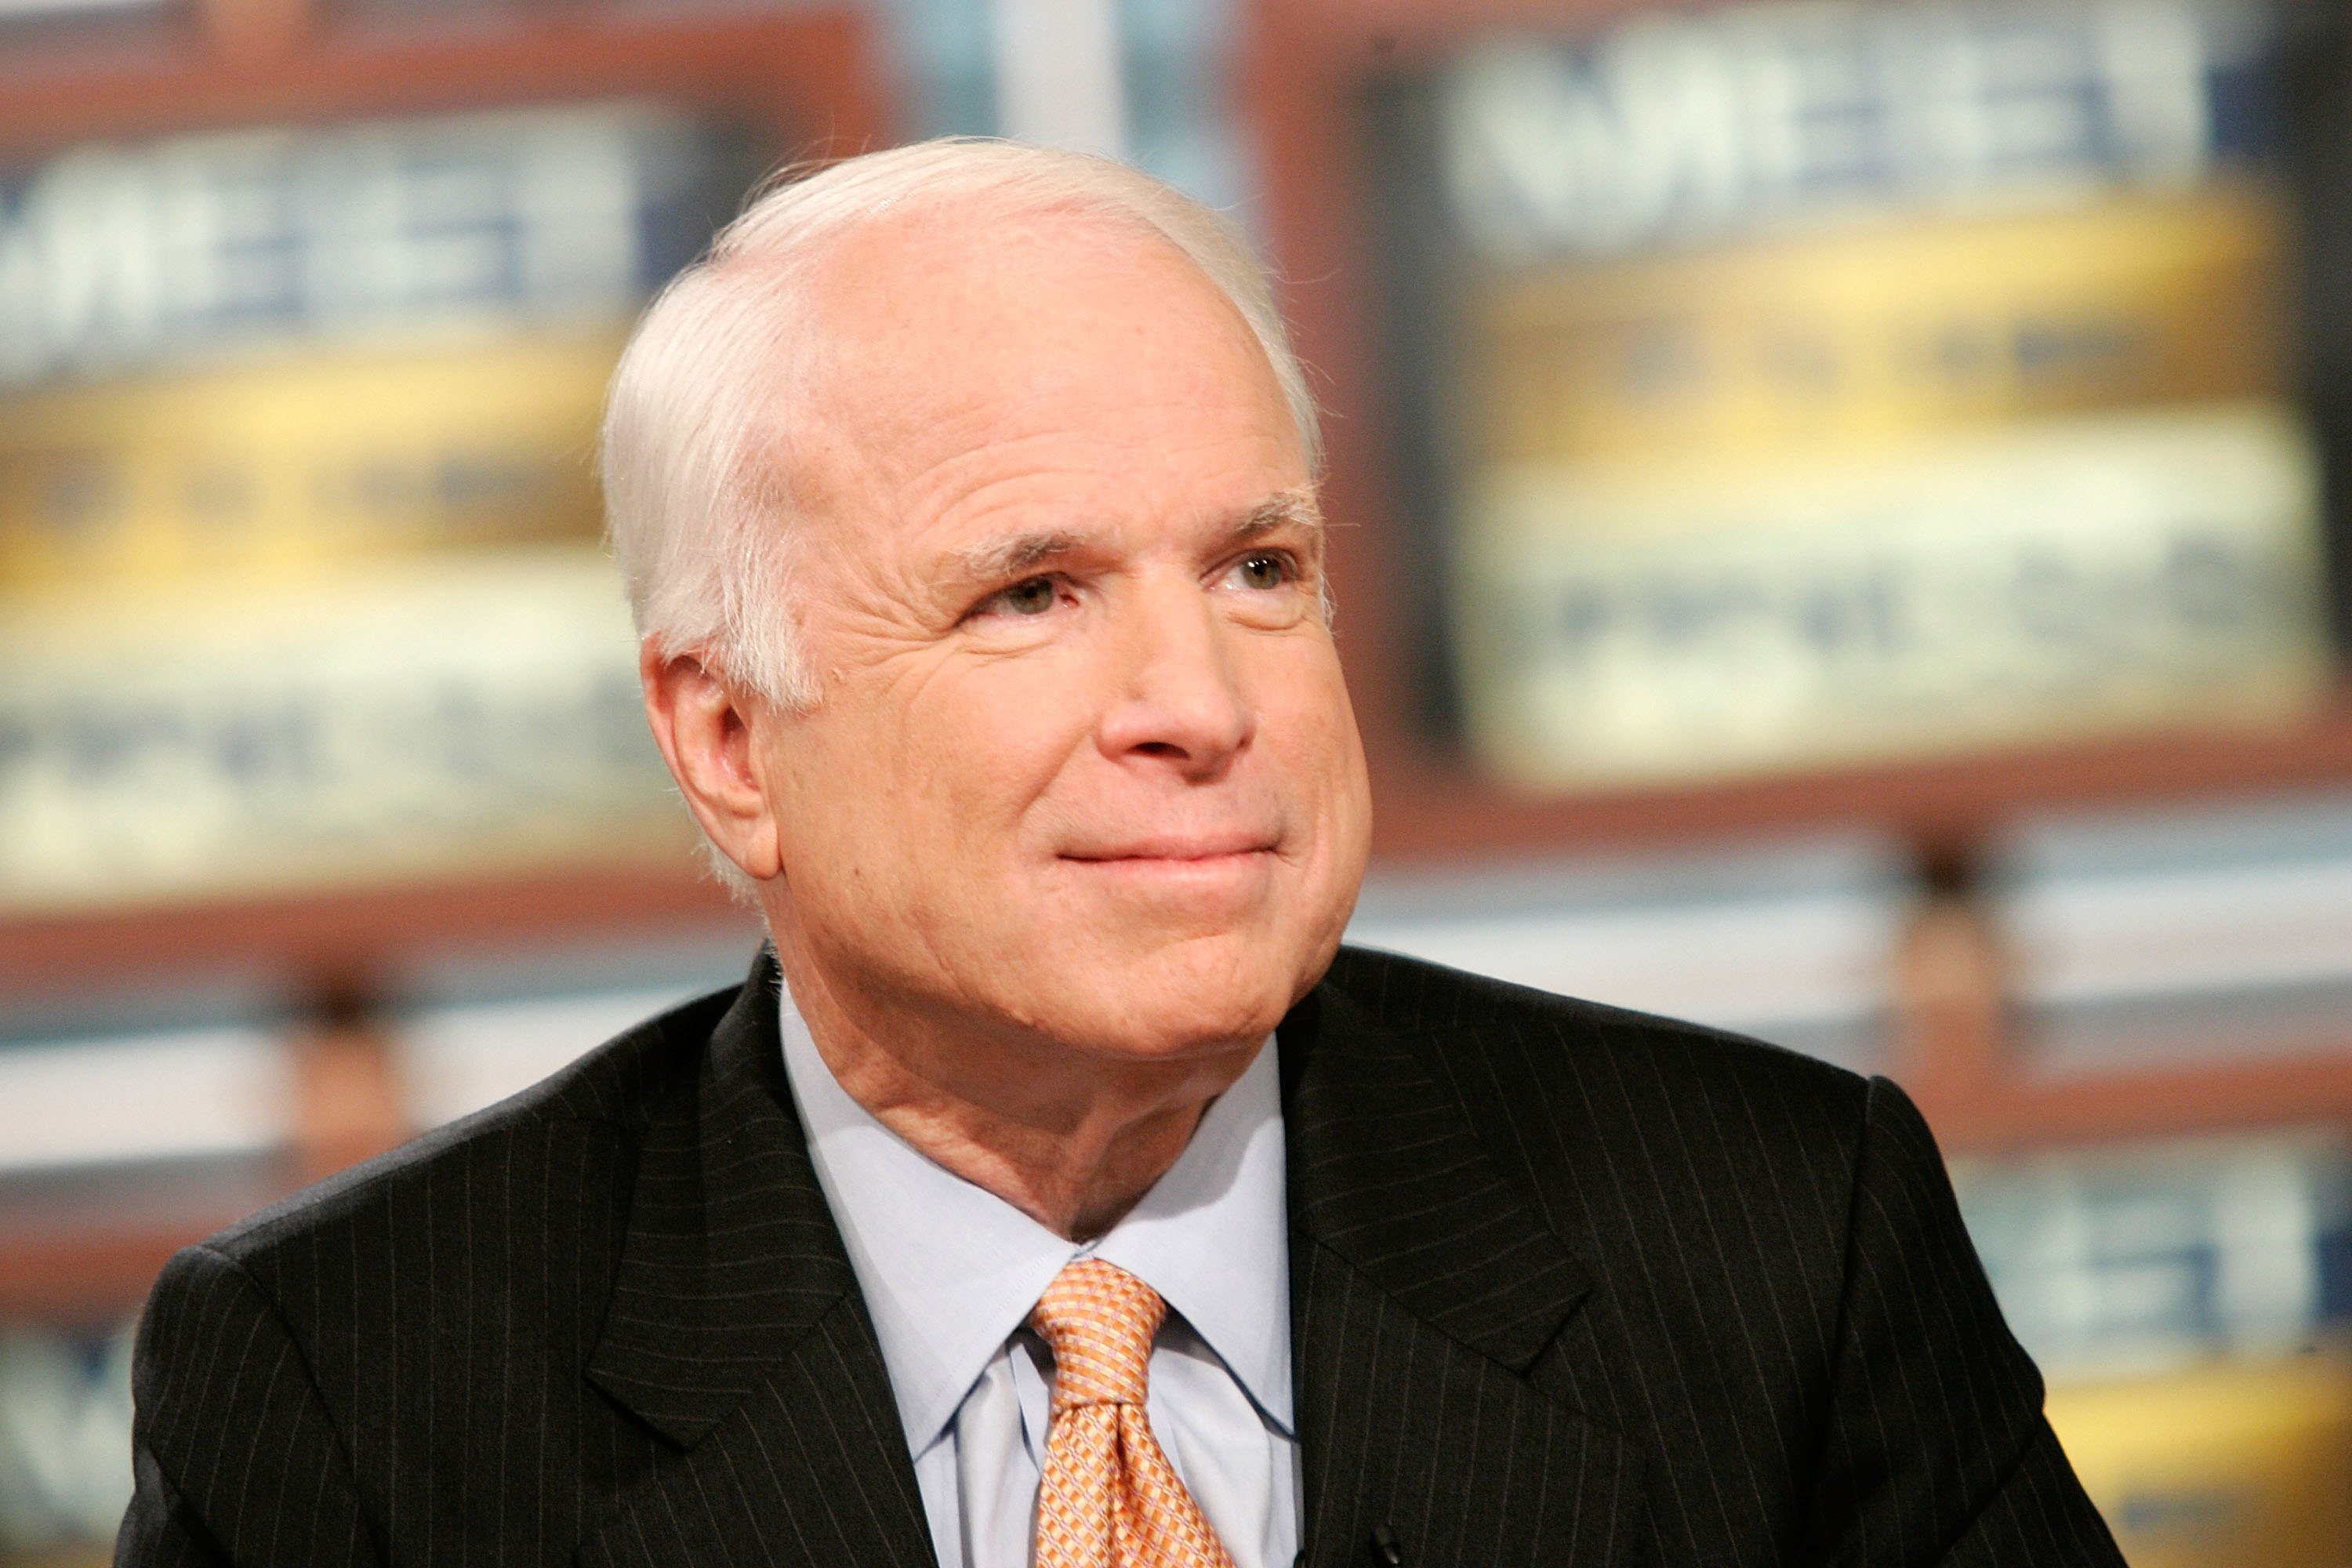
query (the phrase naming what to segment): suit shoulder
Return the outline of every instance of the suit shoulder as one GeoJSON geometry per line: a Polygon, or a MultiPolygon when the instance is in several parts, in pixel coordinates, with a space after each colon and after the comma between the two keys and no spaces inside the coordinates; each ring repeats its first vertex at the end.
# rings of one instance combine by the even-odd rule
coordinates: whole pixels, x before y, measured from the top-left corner
{"type": "Polygon", "coordinates": [[[1519,1056],[1531,1039],[1558,1048],[1531,1053],[1561,1074],[1608,1080],[1630,1093],[1642,1084],[1668,1098],[1746,1091],[1805,1100],[1860,1115],[1869,1090],[1865,1079],[1847,1068],[1727,1030],[1547,992],[1376,950],[1342,948],[1328,979],[1340,993],[1400,1035],[1445,1035],[1448,1053],[1507,1051],[1519,1056]]]}
{"type": "Polygon", "coordinates": [[[209,1238],[205,1247],[247,1268],[264,1266],[272,1255],[339,1228],[370,1228],[409,1195],[428,1193],[446,1180],[490,1166],[508,1173],[513,1166],[623,1151],[642,1131],[649,1107],[692,1079],[712,1029],[740,991],[733,986],[698,998],[634,1026],[540,1081],[508,1098],[284,1198],[209,1238]]]}
{"type": "MultiPolygon", "coordinates": [[[[1763,1291],[1787,1292],[1821,1332],[1789,1370],[1796,1386],[1815,1387],[1830,1355],[1826,1339],[1846,1267],[1852,1213],[1872,1121],[1874,1081],[1827,1063],[1726,1031],[1548,994],[1385,954],[1355,952],[1333,972],[1344,996],[1373,1015],[1460,1112],[1486,1156],[1601,1283],[1603,1296],[1659,1353],[1695,1368],[1739,1335],[1748,1300],[1763,1291]],[[1646,1295],[1654,1279],[1683,1279],[1688,1290],[1668,1301],[1646,1295]],[[1708,1239],[1711,1265],[1694,1271],[1689,1247],[1701,1236],[1708,1239]]],[[[1707,1379],[1744,1375],[1734,1367],[1694,1371],[1707,1379]]]]}

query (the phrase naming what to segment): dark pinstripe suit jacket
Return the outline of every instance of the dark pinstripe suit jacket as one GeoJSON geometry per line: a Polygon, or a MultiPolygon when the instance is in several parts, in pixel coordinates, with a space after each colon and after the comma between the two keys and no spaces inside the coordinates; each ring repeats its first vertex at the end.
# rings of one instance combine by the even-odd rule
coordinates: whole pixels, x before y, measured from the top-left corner
{"type": "MultiPolygon", "coordinates": [[[[1407,1564],[2119,1564],[2042,1417],[2039,1377],[2006,1331],[1962,1229],[1930,1134],[1895,1088],[1713,1032],[1496,984],[1402,959],[1349,951],[1279,1032],[1288,1140],[1297,1389],[1308,1564],[1361,1563],[1383,1525],[1407,1564]]],[[[538,1088],[183,1251],[155,1287],[137,1355],[136,1489],[118,1561],[258,1564],[929,1563],[925,1519],[873,1331],[805,1152],[781,1068],[769,957],[747,984],[639,1026],[538,1088]]]]}

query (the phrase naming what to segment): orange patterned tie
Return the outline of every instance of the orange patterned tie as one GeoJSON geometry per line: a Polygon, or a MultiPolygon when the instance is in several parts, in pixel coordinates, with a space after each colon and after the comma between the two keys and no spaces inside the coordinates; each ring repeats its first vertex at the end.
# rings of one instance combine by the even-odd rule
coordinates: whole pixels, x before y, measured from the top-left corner
{"type": "Polygon", "coordinates": [[[1168,1309],[1150,1285],[1109,1263],[1089,1258],[1066,1267],[1034,1308],[1030,1321],[1054,1351],[1055,1368],[1051,1419],[1037,1510],[1035,1568],[1232,1568],[1231,1559],[1153,1436],[1146,1410],[1148,1363],[1152,1342],[1168,1309]]]}

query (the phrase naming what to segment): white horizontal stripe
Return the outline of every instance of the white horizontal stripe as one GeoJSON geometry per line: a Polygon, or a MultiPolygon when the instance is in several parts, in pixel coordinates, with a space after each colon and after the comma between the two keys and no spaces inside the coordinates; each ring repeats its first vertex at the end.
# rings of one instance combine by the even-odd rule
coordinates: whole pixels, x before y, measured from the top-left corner
{"type": "Polygon", "coordinates": [[[1348,940],[1547,991],[1727,1027],[1851,1019],[1884,1007],[1890,998],[1897,921],[1892,903],[1874,898],[1814,897],[1687,907],[1591,908],[1492,916],[1360,918],[1349,928],[1348,940]]]}
{"type": "Polygon", "coordinates": [[[421,1128],[436,1126],[495,1103],[537,1082],[623,1031],[677,1005],[700,988],[689,986],[541,997],[436,1008],[413,1014],[399,1030],[402,1074],[409,1093],[409,1111],[421,1128]]]}
{"type": "Polygon", "coordinates": [[[2004,922],[2021,961],[2021,990],[2032,1003],[2078,1002],[2352,977],[2352,862],[2336,860],[2061,880],[2022,889],[2006,901],[2004,922]]]}
{"type": "Polygon", "coordinates": [[[283,1143],[291,1136],[292,1062],[283,1043],[257,1029],[219,1028],[12,1048],[0,1054],[0,1171],[255,1152],[283,1143]]]}

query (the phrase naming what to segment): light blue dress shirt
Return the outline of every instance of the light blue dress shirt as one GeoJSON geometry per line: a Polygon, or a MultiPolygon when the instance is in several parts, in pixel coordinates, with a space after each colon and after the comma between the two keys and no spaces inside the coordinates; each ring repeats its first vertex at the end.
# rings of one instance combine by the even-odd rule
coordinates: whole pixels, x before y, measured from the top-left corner
{"type": "Polygon", "coordinates": [[[1291,1568],[1299,1534],[1297,1457],[1292,1394],[1283,1131],[1276,1052],[1270,1038],[1243,1079],[1210,1106],[1180,1159],[1109,1234],[1085,1247],[1058,1237],[998,1197],[932,1163],[853,1100],[831,1075],[789,994],[779,988],[783,1055],[817,1177],[841,1231],[875,1327],[898,1405],[941,1568],[1024,1568],[1032,1561],[1034,1508],[1051,1410],[1052,1357],[1025,1318],[1060,1268],[1080,1257],[1101,1257],[1151,1284],[1171,1308],[1150,1360],[1148,1413],[1156,1437],[1239,1568],[1291,1568]]]}

